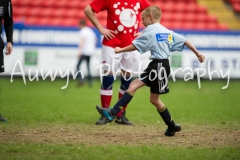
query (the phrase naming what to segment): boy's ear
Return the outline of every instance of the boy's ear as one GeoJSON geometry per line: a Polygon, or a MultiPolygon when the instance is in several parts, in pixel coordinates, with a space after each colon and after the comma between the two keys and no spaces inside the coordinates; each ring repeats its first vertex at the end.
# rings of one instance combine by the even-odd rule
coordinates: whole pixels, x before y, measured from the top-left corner
{"type": "Polygon", "coordinates": [[[153,19],[153,15],[151,14],[149,15],[151,19],[153,19]]]}

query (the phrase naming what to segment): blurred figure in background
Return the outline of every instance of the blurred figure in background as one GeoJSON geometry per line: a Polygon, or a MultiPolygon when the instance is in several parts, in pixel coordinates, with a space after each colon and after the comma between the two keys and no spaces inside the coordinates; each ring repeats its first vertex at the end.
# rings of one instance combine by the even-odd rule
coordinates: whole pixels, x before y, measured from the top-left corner
{"type": "MultiPolygon", "coordinates": [[[[4,19],[4,28],[7,39],[6,51],[5,53],[6,55],[10,55],[12,53],[13,35],[13,21],[12,14],[13,16],[12,5],[11,0],[0,0],[0,34],[2,34],[2,23],[4,19]]],[[[2,37],[0,39],[0,73],[4,72],[5,71],[4,66],[4,54],[3,56],[4,43],[2,37]]],[[[7,119],[5,118],[0,114],[0,121],[3,122],[7,122],[7,119]]]]}
{"type": "MultiPolygon", "coordinates": [[[[88,74],[88,80],[89,86],[92,86],[92,77],[90,69],[90,61],[91,57],[95,50],[97,41],[96,35],[92,29],[86,25],[86,19],[80,19],[79,24],[80,31],[79,34],[80,41],[79,43],[79,47],[78,60],[79,58],[77,65],[77,71],[80,71],[80,66],[83,60],[87,61],[86,62],[88,74]]],[[[81,74],[81,72],[79,72],[78,75],[78,82],[77,86],[79,87],[84,84],[85,81],[81,74]]]]}

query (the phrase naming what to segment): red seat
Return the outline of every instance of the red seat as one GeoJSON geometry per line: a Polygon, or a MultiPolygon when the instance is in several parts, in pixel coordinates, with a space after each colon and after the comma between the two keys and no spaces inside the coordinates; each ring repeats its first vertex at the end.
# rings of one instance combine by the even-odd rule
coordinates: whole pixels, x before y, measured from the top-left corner
{"type": "Polygon", "coordinates": [[[13,7],[14,13],[13,11],[13,15],[20,16],[26,16],[26,14],[28,11],[28,7],[13,7]]]}
{"type": "Polygon", "coordinates": [[[69,27],[71,26],[72,28],[73,26],[78,27],[79,23],[79,19],[77,18],[62,18],[60,22],[61,27],[62,26],[69,27]]]}
{"type": "Polygon", "coordinates": [[[59,8],[63,8],[67,5],[68,1],[64,0],[59,0],[55,1],[52,5],[54,5],[51,7],[59,8]]]}
{"type": "Polygon", "coordinates": [[[13,0],[11,1],[13,6],[28,6],[28,5],[31,0],[13,0]]]}
{"type": "Polygon", "coordinates": [[[186,10],[185,11],[189,13],[197,13],[202,14],[200,13],[205,14],[207,13],[207,11],[206,7],[200,6],[193,3],[190,3],[190,4],[186,6],[186,10]]]}
{"type": "Polygon", "coordinates": [[[64,16],[65,11],[66,12],[64,8],[57,8],[53,10],[52,9],[51,16],[54,17],[60,17],[64,16]]]}
{"type": "Polygon", "coordinates": [[[240,13],[240,1],[238,4],[234,4],[233,6],[233,10],[237,13],[240,13]]]}
{"type": "Polygon", "coordinates": [[[228,31],[229,29],[227,25],[223,24],[218,24],[218,30],[223,31],[228,31]]]}
{"type": "Polygon", "coordinates": [[[52,8],[43,8],[45,9],[41,9],[43,10],[37,14],[41,17],[52,17],[52,13],[51,15],[52,11],[53,13],[52,8]]]}
{"type": "Polygon", "coordinates": [[[176,30],[174,29],[178,30],[183,28],[183,23],[179,22],[174,22],[170,24],[169,29],[171,29],[176,30]]]}
{"type": "Polygon", "coordinates": [[[208,15],[206,14],[195,14],[195,21],[198,22],[207,22],[208,20],[208,15]]]}
{"type": "Polygon", "coordinates": [[[66,7],[71,8],[84,9],[87,5],[91,3],[92,2],[88,0],[84,1],[74,0],[69,1],[66,5],[66,7]]]}
{"type": "Polygon", "coordinates": [[[173,17],[173,14],[171,14],[172,16],[172,20],[175,22],[184,22],[185,18],[185,16],[184,18],[185,14],[180,12],[181,13],[176,13],[173,17]]]}
{"type": "Polygon", "coordinates": [[[42,10],[42,8],[38,7],[31,7],[30,9],[29,7],[26,13],[26,16],[38,16],[39,14],[42,10]]]}
{"type": "Polygon", "coordinates": [[[174,12],[175,8],[175,3],[171,2],[165,2],[167,3],[163,3],[162,8],[163,6],[163,12],[167,10],[169,12],[174,12]]]}
{"type": "Polygon", "coordinates": [[[55,1],[51,0],[46,0],[48,1],[43,1],[42,4],[43,7],[50,7],[54,5],[55,1]]]}
{"type": "Polygon", "coordinates": [[[37,25],[37,23],[39,20],[40,19],[36,17],[32,17],[28,16],[27,18],[26,16],[25,23],[25,24],[30,25],[37,25]]]}
{"type": "Polygon", "coordinates": [[[199,23],[194,23],[193,26],[194,29],[197,30],[205,30],[206,28],[206,23],[202,22],[197,22],[199,23]]]}
{"type": "Polygon", "coordinates": [[[218,24],[214,22],[208,22],[208,24],[207,22],[205,26],[206,30],[217,30],[218,28],[218,24]]]}
{"type": "Polygon", "coordinates": [[[79,2],[78,7],[79,9],[83,9],[92,2],[86,1],[84,1],[80,3],[79,2]]]}
{"type": "Polygon", "coordinates": [[[187,22],[191,22],[196,21],[196,17],[195,19],[196,14],[192,13],[187,13],[189,14],[185,14],[184,17],[184,21],[187,22]]]}
{"type": "Polygon", "coordinates": [[[177,2],[179,3],[175,3],[175,5],[173,9],[173,12],[185,12],[185,8],[187,4],[183,2],[177,2]]]}
{"type": "Polygon", "coordinates": [[[189,30],[193,30],[194,28],[194,22],[185,22],[184,24],[183,22],[182,29],[189,30]]]}
{"type": "Polygon", "coordinates": [[[34,0],[26,2],[28,3],[27,6],[32,7],[42,7],[42,2],[44,1],[38,0],[34,0]]]}
{"type": "Polygon", "coordinates": [[[23,16],[13,16],[14,23],[23,22],[25,21],[25,17],[23,16]]]}
{"type": "Polygon", "coordinates": [[[217,16],[212,15],[208,15],[207,18],[207,22],[216,23],[218,23],[218,21],[216,17],[217,16]]]}
{"type": "Polygon", "coordinates": [[[174,19],[174,17],[172,13],[170,12],[164,12],[162,15],[162,16],[161,20],[164,21],[173,21],[174,19]]]}

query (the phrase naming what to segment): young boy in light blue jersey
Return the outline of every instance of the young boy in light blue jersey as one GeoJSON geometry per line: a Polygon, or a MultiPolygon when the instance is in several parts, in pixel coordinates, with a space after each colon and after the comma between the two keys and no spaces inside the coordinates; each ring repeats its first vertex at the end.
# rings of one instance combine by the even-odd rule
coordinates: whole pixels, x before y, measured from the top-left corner
{"type": "Polygon", "coordinates": [[[184,37],[166,28],[159,23],[161,18],[161,11],[158,7],[154,6],[150,6],[142,12],[142,24],[146,27],[142,34],[131,43],[133,44],[123,48],[115,47],[115,54],[128,51],[138,50],[142,54],[150,50],[151,54],[149,58],[151,61],[148,66],[140,76],[131,83],[128,89],[124,94],[121,99],[117,102],[113,108],[107,109],[97,106],[98,112],[107,118],[109,122],[113,121],[115,117],[119,112],[123,112],[125,110],[124,106],[130,102],[137,89],[146,86],[150,87],[150,102],[156,107],[158,112],[161,116],[165,123],[168,127],[165,132],[165,136],[173,136],[177,132],[181,131],[181,125],[174,122],[168,110],[164,104],[159,98],[160,94],[169,93],[168,82],[168,77],[170,73],[170,67],[168,57],[170,56],[169,53],[173,51],[182,51],[185,45],[194,52],[198,59],[201,63],[205,61],[205,56],[199,53],[195,47],[184,37]]]}

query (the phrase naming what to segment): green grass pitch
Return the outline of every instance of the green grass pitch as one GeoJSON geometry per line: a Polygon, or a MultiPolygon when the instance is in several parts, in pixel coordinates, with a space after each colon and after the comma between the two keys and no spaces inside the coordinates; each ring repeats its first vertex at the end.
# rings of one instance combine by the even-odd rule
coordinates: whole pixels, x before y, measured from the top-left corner
{"type": "MultiPolygon", "coordinates": [[[[21,77],[14,77],[14,81],[10,83],[10,77],[0,77],[0,113],[8,119],[8,123],[0,122],[0,160],[17,159],[23,160],[32,159],[78,159],[89,160],[96,159],[100,160],[115,159],[149,160],[156,159],[180,160],[193,159],[199,160],[206,159],[240,159],[240,85],[239,80],[231,80],[227,89],[220,89],[227,84],[227,80],[202,80],[200,90],[196,80],[184,82],[184,80],[170,81],[170,93],[159,96],[168,108],[174,120],[182,125],[183,130],[172,137],[165,137],[164,134],[166,127],[164,123],[154,107],[149,101],[150,96],[148,87],[143,87],[137,91],[127,109],[127,118],[136,125],[132,126],[123,126],[112,123],[108,125],[100,126],[96,126],[95,121],[100,117],[95,108],[96,104],[100,105],[100,98],[99,94],[100,82],[98,78],[95,79],[91,89],[87,84],[79,88],[76,87],[77,81],[70,80],[66,89],[61,89],[66,83],[66,79],[59,79],[52,81],[49,79],[29,82],[28,78],[25,85],[21,77]]],[[[113,87],[114,93],[111,105],[113,106],[117,100],[120,82],[117,79],[113,87]]]]}

